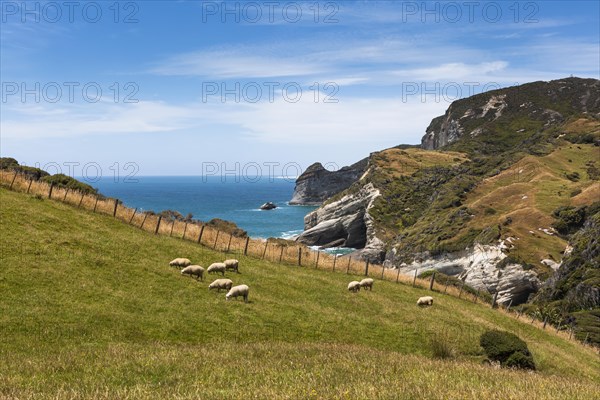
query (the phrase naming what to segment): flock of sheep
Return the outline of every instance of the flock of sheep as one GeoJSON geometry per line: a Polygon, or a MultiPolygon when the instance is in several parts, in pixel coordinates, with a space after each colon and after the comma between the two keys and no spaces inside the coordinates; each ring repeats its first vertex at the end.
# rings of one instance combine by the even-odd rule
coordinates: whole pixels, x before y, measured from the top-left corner
{"type": "MultiPolygon", "coordinates": [[[[355,293],[361,290],[361,288],[368,289],[372,291],[374,280],[371,278],[366,278],[359,281],[353,281],[348,284],[348,290],[355,293]]],[[[433,297],[429,296],[419,297],[417,304],[419,306],[429,306],[433,305],[433,297]]]]}
{"type": "MultiPolygon", "coordinates": [[[[242,296],[245,302],[248,302],[249,287],[246,285],[241,285],[233,286],[233,280],[224,278],[225,272],[229,270],[239,273],[239,261],[235,259],[228,259],[223,262],[217,262],[210,265],[207,269],[207,274],[221,274],[223,278],[214,280],[209,286],[209,290],[216,289],[219,293],[221,289],[229,290],[226,295],[226,300],[242,296]]],[[[193,276],[203,281],[204,269],[201,265],[193,265],[189,259],[185,258],[176,258],[169,263],[170,266],[182,268],[181,274],[193,276]]],[[[372,291],[374,280],[371,278],[366,278],[359,281],[353,281],[348,284],[348,290],[355,293],[360,291],[361,288],[372,291]]],[[[418,298],[417,305],[422,306],[429,306],[433,305],[433,297],[428,296],[418,298]]]]}
{"type": "MultiPolygon", "coordinates": [[[[229,290],[226,295],[226,300],[242,296],[245,302],[248,302],[249,287],[246,285],[241,285],[233,286],[233,281],[230,279],[225,279],[224,276],[227,270],[231,270],[239,273],[239,261],[234,259],[229,259],[222,262],[217,262],[210,265],[207,269],[207,274],[221,274],[223,278],[214,281],[208,286],[209,290],[216,289],[219,293],[221,289],[229,290]]],[[[189,259],[185,258],[176,258],[169,263],[170,266],[182,268],[181,273],[183,275],[195,276],[196,278],[203,281],[204,269],[201,265],[193,265],[189,259]]]]}

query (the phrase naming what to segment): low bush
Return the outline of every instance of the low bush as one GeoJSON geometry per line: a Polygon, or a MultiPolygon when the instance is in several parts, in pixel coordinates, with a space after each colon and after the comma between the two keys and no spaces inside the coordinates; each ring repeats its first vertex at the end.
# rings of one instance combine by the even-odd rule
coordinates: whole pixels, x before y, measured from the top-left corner
{"type": "Polygon", "coordinates": [[[97,189],[96,189],[89,185],[79,181],[69,176],[62,174],[54,174],[56,175],[46,176],[41,178],[41,180],[54,185],[58,187],[67,188],[73,190],[77,190],[83,193],[92,194],[97,194],[97,189]]]}
{"type": "Polygon", "coordinates": [[[524,369],[530,369],[535,370],[535,363],[526,343],[517,336],[508,332],[496,330],[488,330],[480,338],[480,344],[490,361],[497,361],[504,367],[508,367],[524,369]]]}

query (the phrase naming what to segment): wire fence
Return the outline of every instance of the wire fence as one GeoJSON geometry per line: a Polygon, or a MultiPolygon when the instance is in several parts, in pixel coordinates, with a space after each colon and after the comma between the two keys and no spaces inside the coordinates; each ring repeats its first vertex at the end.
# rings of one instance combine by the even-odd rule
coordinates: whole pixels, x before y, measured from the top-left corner
{"type": "MultiPolygon", "coordinates": [[[[464,282],[458,287],[450,284],[448,279],[445,284],[435,281],[435,273],[426,279],[418,278],[418,270],[411,276],[403,274],[396,268],[387,268],[383,265],[373,264],[348,255],[335,255],[312,249],[302,244],[290,241],[253,239],[248,237],[240,237],[206,224],[164,218],[160,215],[148,212],[144,212],[125,206],[117,199],[56,186],[40,180],[35,180],[17,171],[7,170],[0,170],[0,184],[8,189],[58,201],[80,209],[110,216],[151,234],[169,236],[196,243],[203,246],[232,256],[241,255],[293,266],[303,267],[374,278],[412,286],[459,298],[476,303],[484,303],[518,319],[523,316],[521,312],[512,308],[510,304],[506,306],[498,306],[495,295],[490,302],[489,293],[485,293],[465,287],[464,282]]],[[[573,337],[573,326],[562,326],[553,333],[569,339],[573,337]]],[[[530,323],[546,330],[547,321],[540,321],[532,318],[530,323]]]]}

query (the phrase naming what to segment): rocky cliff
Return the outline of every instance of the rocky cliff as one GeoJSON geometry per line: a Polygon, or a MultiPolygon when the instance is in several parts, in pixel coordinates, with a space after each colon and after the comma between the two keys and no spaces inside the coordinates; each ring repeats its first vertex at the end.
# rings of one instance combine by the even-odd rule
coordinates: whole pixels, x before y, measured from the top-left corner
{"type": "Polygon", "coordinates": [[[430,150],[438,149],[455,142],[464,137],[468,139],[496,132],[509,121],[514,125],[513,137],[526,136],[531,125],[538,127],[560,124],[574,114],[581,113],[597,114],[600,110],[600,81],[592,79],[568,78],[547,82],[536,82],[488,92],[453,102],[444,115],[433,119],[422,139],[422,148],[430,150]]]}
{"type": "Polygon", "coordinates": [[[563,261],[551,278],[547,280],[533,300],[533,304],[545,311],[545,314],[551,317],[554,324],[574,324],[576,336],[581,340],[600,345],[600,201],[590,206],[581,208],[586,216],[583,226],[570,236],[569,241],[570,245],[563,261]]]}
{"type": "Polygon", "coordinates": [[[408,264],[404,263],[399,265],[401,273],[413,275],[415,271],[420,272],[431,270],[435,270],[450,276],[455,276],[463,281],[468,285],[483,292],[494,293],[498,292],[497,303],[502,304],[519,304],[527,301],[530,295],[538,290],[541,284],[537,274],[533,271],[524,269],[518,262],[511,262],[507,255],[507,250],[513,245],[501,239],[497,245],[485,245],[477,244],[462,251],[434,256],[430,254],[419,254],[417,258],[408,264]]]}
{"type": "Polygon", "coordinates": [[[352,165],[344,167],[337,171],[330,171],[324,168],[321,163],[314,163],[297,178],[293,195],[290,204],[295,205],[319,205],[329,198],[341,192],[346,189],[360,178],[364,174],[367,164],[367,158],[366,158],[352,165]]]}
{"type": "Polygon", "coordinates": [[[379,196],[379,192],[370,182],[359,188],[355,193],[347,194],[336,200],[330,202],[305,216],[305,231],[296,239],[301,242],[310,245],[345,247],[362,249],[366,248],[374,250],[373,261],[382,262],[381,256],[383,249],[383,242],[376,237],[372,221],[368,211],[372,206],[374,200],[379,196]]]}
{"type": "Polygon", "coordinates": [[[517,304],[527,300],[560,265],[568,241],[553,228],[557,220],[556,207],[577,207],[591,203],[600,197],[600,80],[569,78],[550,82],[539,82],[486,93],[452,103],[443,117],[435,118],[427,129],[422,148],[397,147],[373,153],[369,156],[366,170],[360,179],[305,218],[305,231],[297,240],[312,245],[340,244],[359,249],[361,256],[374,262],[383,262],[407,274],[434,269],[462,278],[471,286],[499,294],[499,301],[517,304]]]}

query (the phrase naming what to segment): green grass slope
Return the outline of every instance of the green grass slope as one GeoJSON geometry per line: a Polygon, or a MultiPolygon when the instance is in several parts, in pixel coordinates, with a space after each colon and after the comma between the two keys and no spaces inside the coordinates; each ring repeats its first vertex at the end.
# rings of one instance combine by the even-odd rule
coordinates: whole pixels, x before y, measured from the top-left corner
{"type": "Polygon", "coordinates": [[[373,292],[349,293],[345,287],[353,277],[344,274],[287,266],[239,256],[241,274],[227,273],[234,282],[251,286],[250,303],[225,301],[224,293],[209,292],[207,287],[213,276],[200,283],[180,275],[178,270],[168,267],[171,258],[182,256],[205,266],[226,256],[174,238],[152,235],[105,216],[79,210],[63,204],[0,189],[0,398],[190,398],[215,399],[259,398],[263,399],[355,398],[508,399],[512,398],[551,399],[595,398],[600,389],[600,363],[595,351],[484,306],[436,293],[434,307],[419,309],[415,299],[430,292],[390,282],[376,282],[373,292]],[[533,373],[497,369],[484,365],[478,336],[487,328],[507,329],[527,341],[539,370],[533,373]],[[433,359],[431,337],[445,342],[455,354],[451,360],[433,359]]]}

